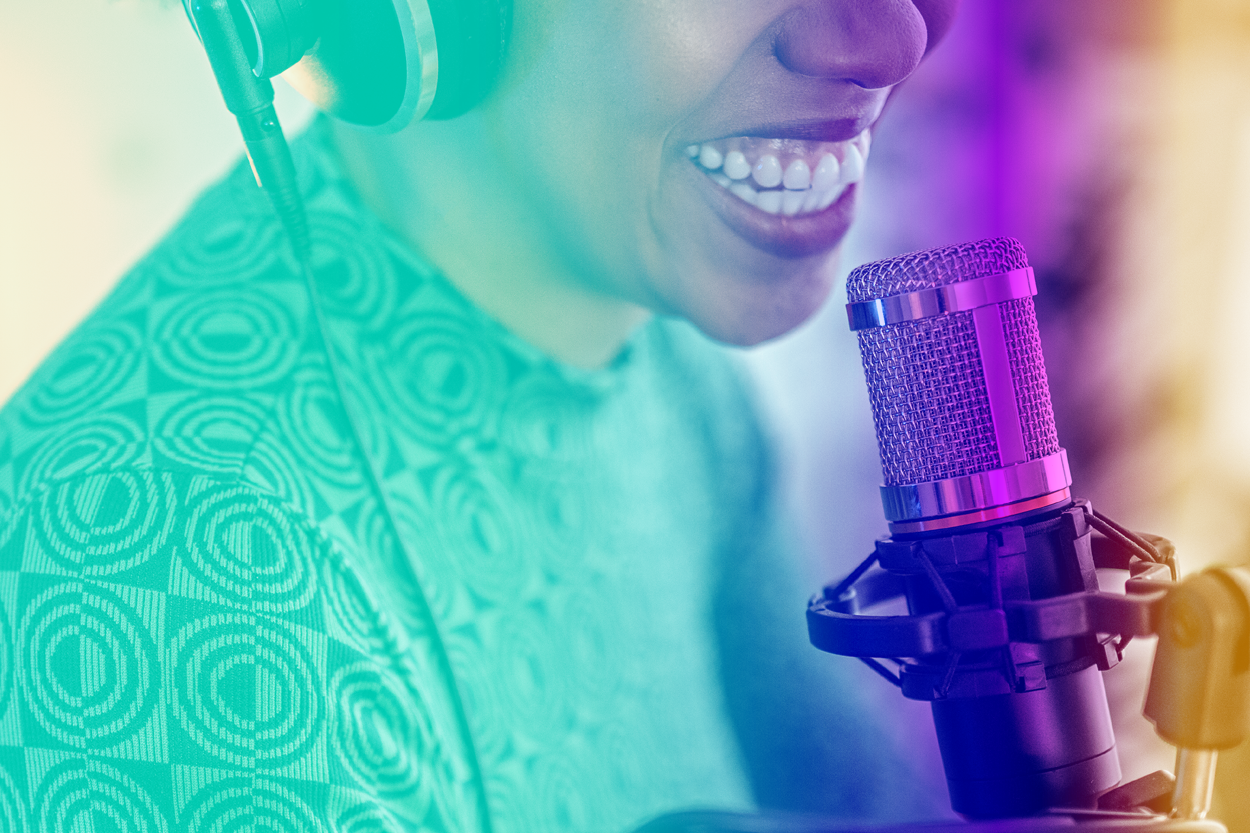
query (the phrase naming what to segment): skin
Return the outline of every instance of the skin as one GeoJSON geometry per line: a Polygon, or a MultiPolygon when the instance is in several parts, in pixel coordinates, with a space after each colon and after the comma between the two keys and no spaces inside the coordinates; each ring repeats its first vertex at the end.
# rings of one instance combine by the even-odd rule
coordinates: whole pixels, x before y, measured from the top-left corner
{"type": "Polygon", "coordinates": [[[831,287],[831,261],[849,223],[853,193],[839,216],[784,253],[754,244],[717,215],[714,189],[684,154],[686,145],[737,135],[774,136],[779,129],[819,130],[821,138],[849,137],[876,121],[892,87],[907,77],[948,26],[957,0],[516,0],[511,47],[500,82],[483,105],[456,120],[417,123],[392,136],[371,135],[337,124],[336,139],[350,174],[368,204],[482,309],[529,342],[564,362],[591,368],[610,362],[634,329],[654,313],[685,317],[713,339],[745,346],[785,334],[820,307],[831,287]]]}

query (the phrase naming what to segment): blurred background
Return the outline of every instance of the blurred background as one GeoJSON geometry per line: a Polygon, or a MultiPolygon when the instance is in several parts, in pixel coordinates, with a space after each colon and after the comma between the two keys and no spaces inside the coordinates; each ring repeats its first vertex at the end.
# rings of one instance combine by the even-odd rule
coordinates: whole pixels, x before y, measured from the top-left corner
{"type": "MultiPolygon", "coordinates": [[[[1164,535],[1176,543],[1184,572],[1219,563],[1250,564],[1250,235],[1250,3],[1245,0],[965,0],[951,35],[896,95],[874,142],[860,219],[846,248],[842,272],[863,262],[918,249],[998,235],[1020,238],[1037,273],[1039,320],[1061,444],[1068,450],[1077,492],[1129,527],[1164,535]]],[[[884,529],[870,484],[880,478],[855,346],[837,293],[818,320],[753,358],[789,455],[792,492],[829,576],[846,572],[884,529]],[[872,519],[868,532],[855,526],[855,517],[872,519]],[[843,511],[858,500],[861,516],[843,511]]],[[[1154,640],[1130,644],[1125,662],[1106,674],[1125,779],[1173,767],[1173,753],[1140,715],[1154,640]]],[[[1220,757],[1214,812],[1234,833],[1250,833],[1250,747],[1249,743],[1220,757]]]]}
{"type": "MultiPolygon", "coordinates": [[[[967,0],[947,41],[896,95],[875,139],[858,223],[844,249],[840,274],[867,260],[996,234],[1021,239],[1037,272],[1039,316],[1061,441],[1069,452],[1078,491],[1120,522],[1176,541],[1184,569],[1250,561],[1250,45],[1250,3],[1245,0],[967,0]]],[[[0,15],[0,402],[8,398],[48,353],[189,205],[195,194],[226,171],[241,153],[239,139],[179,5],[157,0],[2,0],[0,15]]],[[[812,549],[812,587],[851,568],[884,530],[875,485],[881,476],[854,338],[846,329],[840,288],[822,313],[790,337],[746,354],[782,449],[789,491],[812,549]]],[[[1124,663],[1107,674],[1126,778],[1172,766],[1172,754],[1139,715],[1153,646],[1138,640],[1124,663]]],[[[1236,833],[1250,833],[1250,748],[1221,755],[1214,815],[1236,833]]],[[[935,754],[926,707],[897,699],[899,732],[917,732],[918,754],[935,754]]],[[[278,109],[291,134],[312,116],[306,104],[280,83],[278,109]]],[[[897,694],[865,670],[864,685],[881,685],[883,699],[897,694]]]]}

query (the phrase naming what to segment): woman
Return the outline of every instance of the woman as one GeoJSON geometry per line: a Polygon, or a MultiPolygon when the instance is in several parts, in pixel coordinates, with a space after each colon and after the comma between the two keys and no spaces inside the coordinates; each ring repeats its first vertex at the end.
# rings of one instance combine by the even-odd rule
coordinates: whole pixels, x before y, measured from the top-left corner
{"type": "Polygon", "coordinates": [[[798,326],[829,292],[829,261],[849,223],[872,128],[888,95],[948,26],[952,0],[564,1],[517,5],[508,56],[494,92],[470,114],[380,138],[322,120],[294,148],[311,224],[321,308],[315,309],[279,227],[244,166],[213,188],[21,390],[0,415],[0,624],[9,658],[0,685],[0,815],[12,829],[108,820],[122,828],[208,830],[242,821],[281,829],[624,830],[658,813],[693,805],[813,808],[851,816],[918,816],[944,803],[932,779],[920,787],[827,659],[804,645],[802,601],[771,506],[766,448],[737,375],[709,340],[752,345],[798,326]]]}

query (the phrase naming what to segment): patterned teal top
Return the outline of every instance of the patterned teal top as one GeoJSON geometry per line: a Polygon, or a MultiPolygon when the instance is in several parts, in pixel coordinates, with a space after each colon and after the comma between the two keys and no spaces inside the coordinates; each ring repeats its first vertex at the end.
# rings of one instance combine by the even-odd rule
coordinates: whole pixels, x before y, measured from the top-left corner
{"type": "Polygon", "coordinates": [[[829,671],[833,662],[803,645],[803,594],[765,539],[763,448],[740,384],[721,352],[683,325],[657,321],[643,328],[609,368],[589,373],[554,363],[483,315],[369,215],[339,173],[324,127],[315,127],[296,147],[314,234],[318,280],[347,403],[341,399],[290,251],[244,165],[206,194],[169,238],[141,262],[0,413],[0,830],[271,831],[622,831],[660,812],[696,805],[746,808],[752,801],[872,813],[885,803],[889,776],[865,776],[881,742],[829,671]]]}

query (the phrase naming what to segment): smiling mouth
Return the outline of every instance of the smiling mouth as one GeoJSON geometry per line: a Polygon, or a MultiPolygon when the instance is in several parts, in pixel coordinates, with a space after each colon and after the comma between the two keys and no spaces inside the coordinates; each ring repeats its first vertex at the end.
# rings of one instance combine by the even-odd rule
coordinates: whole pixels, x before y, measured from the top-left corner
{"type": "Polygon", "coordinates": [[[742,201],[766,213],[796,216],[814,214],[829,208],[850,186],[862,181],[870,146],[870,132],[866,129],[851,140],[836,142],[824,142],[756,137],[733,137],[687,146],[686,153],[693,164],[714,182],[742,201]]]}

